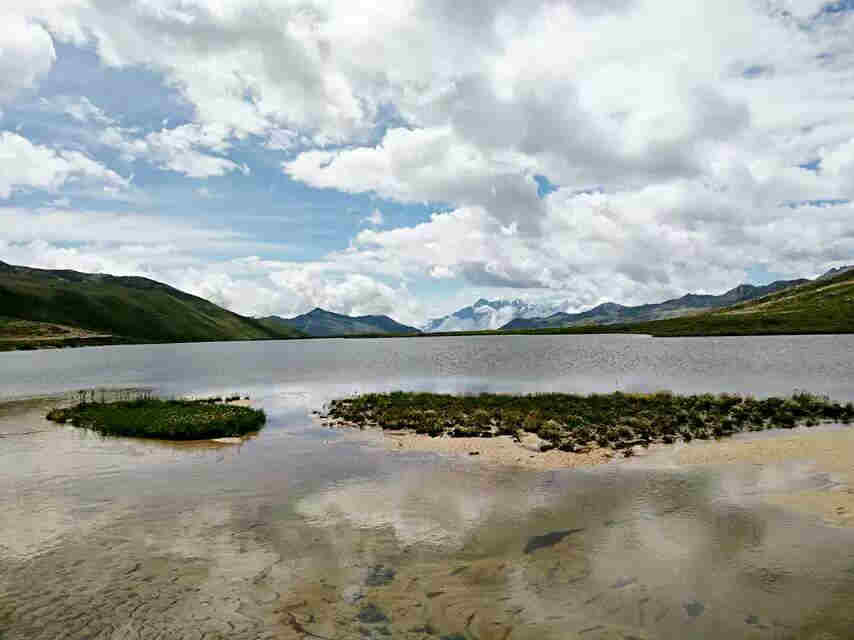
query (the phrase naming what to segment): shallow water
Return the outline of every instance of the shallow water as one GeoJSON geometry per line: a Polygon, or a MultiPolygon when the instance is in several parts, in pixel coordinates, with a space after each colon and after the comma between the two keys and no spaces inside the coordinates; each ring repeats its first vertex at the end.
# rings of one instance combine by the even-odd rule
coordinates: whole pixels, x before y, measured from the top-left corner
{"type": "Polygon", "coordinates": [[[778,393],[804,388],[843,400],[854,398],[854,337],[653,340],[636,336],[508,337],[133,346],[0,354],[0,396],[18,399],[0,407],[0,638],[575,638],[849,638],[854,627],[854,530],[832,527],[762,501],[764,496],[808,489],[841,489],[833,476],[810,464],[677,467],[641,460],[582,470],[541,473],[488,467],[468,458],[445,458],[423,453],[395,454],[311,422],[308,412],[337,394],[377,389],[610,391],[614,389],[778,393]],[[268,427],[240,446],[101,438],[75,428],[50,424],[42,416],[55,399],[19,399],[98,386],[154,386],[161,394],[246,392],[269,413],[268,427]]]}

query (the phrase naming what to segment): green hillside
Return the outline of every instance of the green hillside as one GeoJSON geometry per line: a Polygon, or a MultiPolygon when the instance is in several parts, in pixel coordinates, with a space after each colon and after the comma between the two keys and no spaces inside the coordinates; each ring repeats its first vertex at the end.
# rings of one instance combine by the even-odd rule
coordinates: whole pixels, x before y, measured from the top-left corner
{"type": "MultiPolygon", "coordinates": [[[[102,334],[110,334],[115,341],[166,342],[267,339],[289,337],[301,334],[286,327],[271,329],[253,319],[238,315],[203,299],[158,282],[140,277],[120,277],[63,270],[44,270],[10,265],[0,262],[0,313],[9,318],[74,328],[80,332],[80,336],[99,334],[101,341],[107,340],[102,334]]],[[[48,338],[46,326],[31,325],[36,337],[48,338]]],[[[18,324],[16,332],[26,331],[26,326],[18,324]]],[[[62,338],[62,330],[55,337],[62,338]]]]}

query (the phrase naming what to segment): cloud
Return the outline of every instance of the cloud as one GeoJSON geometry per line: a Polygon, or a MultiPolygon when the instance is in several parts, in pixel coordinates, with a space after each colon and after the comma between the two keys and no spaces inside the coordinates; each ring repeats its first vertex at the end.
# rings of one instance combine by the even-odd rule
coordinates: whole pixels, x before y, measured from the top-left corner
{"type": "Polygon", "coordinates": [[[305,312],[316,306],[340,313],[358,315],[383,312],[412,323],[421,317],[421,308],[403,284],[388,284],[382,275],[355,274],[328,261],[294,262],[260,259],[254,253],[283,251],[285,247],[263,242],[248,235],[186,221],[148,214],[43,208],[0,207],[0,228],[5,229],[0,242],[0,259],[7,262],[51,269],[71,269],[89,272],[144,276],[164,282],[243,314],[258,316],[274,314],[290,316],[305,312]]]}
{"type": "Polygon", "coordinates": [[[9,101],[25,90],[35,88],[51,68],[56,58],[56,54],[51,36],[42,24],[36,21],[37,16],[30,17],[19,15],[10,8],[1,8],[0,13],[3,28],[0,32],[0,104],[9,101]]]}
{"type": "Polygon", "coordinates": [[[120,150],[127,160],[141,158],[162,169],[174,171],[193,178],[205,178],[237,171],[247,175],[251,172],[246,164],[240,165],[225,157],[205,152],[211,150],[222,154],[230,149],[230,130],[220,126],[206,126],[190,123],[170,129],[165,128],[139,137],[135,130],[113,126],[105,128],[100,134],[99,140],[102,144],[120,150]]]}
{"type": "Polygon", "coordinates": [[[59,202],[56,207],[29,209],[18,207],[0,207],[0,221],[4,230],[3,237],[9,243],[24,244],[42,240],[49,243],[107,248],[134,245],[155,245],[176,251],[183,246],[188,252],[215,251],[231,248],[243,251],[253,251],[264,245],[247,236],[227,229],[204,228],[182,220],[149,214],[67,209],[68,202],[59,202]]]}
{"type": "Polygon", "coordinates": [[[129,186],[128,180],[79,151],[56,149],[41,145],[36,145],[21,135],[3,130],[0,134],[0,198],[9,198],[13,191],[32,189],[43,189],[49,191],[55,191],[72,182],[83,182],[99,185],[106,189],[123,189],[129,186]]]}
{"type": "Polygon", "coordinates": [[[378,226],[382,225],[384,221],[384,217],[381,211],[376,207],[369,216],[362,218],[362,222],[374,226],[378,226]]]}
{"type": "Polygon", "coordinates": [[[68,115],[76,121],[82,123],[95,123],[105,125],[115,124],[115,120],[107,116],[101,108],[94,104],[84,96],[58,96],[50,100],[42,98],[41,103],[48,108],[68,115]]]}
{"type": "Polygon", "coordinates": [[[541,236],[499,234],[500,222],[483,209],[473,208],[432,215],[430,222],[386,231],[364,230],[356,237],[352,249],[335,257],[335,261],[360,271],[395,272],[438,279],[461,277],[474,286],[518,290],[531,290],[534,295],[567,301],[570,308],[582,308],[609,300],[628,304],[658,301],[690,291],[722,292],[745,279],[745,265],[764,263],[773,271],[796,277],[818,273],[828,264],[854,254],[854,234],[850,230],[851,204],[786,206],[769,202],[757,208],[745,193],[723,191],[699,181],[683,181],[639,190],[614,193],[578,194],[563,188],[547,196],[541,236]]]}
{"type": "MultiPolygon", "coordinates": [[[[850,200],[854,197],[854,123],[849,114],[854,77],[854,21],[850,12],[827,10],[827,2],[776,0],[671,3],[658,0],[504,0],[468,3],[414,1],[371,5],[337,1],[199,0],[115,1],[53,0],[7,10],[9,28],[0,38],[0,101],[7,102],[37,85],[54,61],[53,39],[91,48],[107,67],[151,69],[192,107],[192,119],[154,131],[115,122],[84,97],[56,99],[62,111],[82,125],[99,128],[99,140],[125,157],[198,179],[249,170],[229,156],[233,149],[270,155],[288,177],[309,187],[432,207],[431,217],[392,229],[377,208],[354,238],[338,235],[340,249],[324,255],[316,249],[308,262],[199,259],[190,275],[164,270],[162,274],[244,309],[298,312],[319,304],[342,310],[377,310],[409,305],[424,282],[449,281],[478,297],[483,290],[561,297],[579,307],[610,299],[625,303],[653,301],[690,290],[719,291],[741,280],[750,263],[793,276],[813,272],[852,253],[850,200]],[[536,176],[544,176],[557,190],[538,193],[536,176]]],[[[0,179],[0,195],[33,188],[56,190],[77,179],[120,188],[120,178],[90,154],[33,144],[5,132],[5,171],[0,179]]]]}
{"type": "Polygon", "coordinates": [[[449,127],[411,130],[399,128],[389,130],[377,146],[334,151],[305,151],[283,165],[284,171],[293,178],[318,188],[331,188],[352,193],[372,192],[382,197],[402,202],[453,203],[462,206],[481,206],[489,208],[502,219],[524,222],[533,218],[541,207],[536,182],[530,172],[506,159],[481,150],[477,147],[459,140],[449,127]]]}

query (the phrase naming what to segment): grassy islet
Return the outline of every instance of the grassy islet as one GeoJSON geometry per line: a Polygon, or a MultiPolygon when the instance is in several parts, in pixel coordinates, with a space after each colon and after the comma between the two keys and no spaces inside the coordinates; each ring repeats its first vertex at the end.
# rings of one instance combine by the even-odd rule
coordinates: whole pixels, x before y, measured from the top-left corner
{"type": "Polygon", "coordinates": [[[854,418],[854,405],[836,403],[826,397],[799,391],[788,397],[757,398],[730,394],[678,395],[664,391],[653,393],[615,393],[583,395],[555,393],[520,395],[495,394],[461,395],[409,392],[373,393],[331,401],[326,419],[357,426],[378,426],[384,429],[412,431],[433,436],[469,437],[520,436],[525,432],[534,433],[547,442],[542,449],[556,448],[571,452],[583,452],[595,446],[625,451],[628,456],[633,446],[722,437],[745,431],[759,431],[771,428],[793,428],[800,425],[813,426],[823,422],[850,423],[854,418]]]}
{"type": "Polygon", "coordinates": [[[90,429],[104,435],[109,435],[177,440],[191,440],[241,436],[259,430],[267,420],[263,410],[219,402],[211,399],[193,400],[172,400],[152,398],[141,398],[131,400],[108,402],[81,402],[71,407],[54,409],[48,413],[47,418],[53,421],[90,429]]]}

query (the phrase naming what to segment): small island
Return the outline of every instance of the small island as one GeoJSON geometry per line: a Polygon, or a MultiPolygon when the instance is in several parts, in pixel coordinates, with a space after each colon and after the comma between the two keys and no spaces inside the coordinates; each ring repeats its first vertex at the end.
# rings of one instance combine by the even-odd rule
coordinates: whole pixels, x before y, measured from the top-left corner
{"type": "Polygon", "coordinates": [[[196,440],[239,437],[259,430],[266,423],[266,416],[263,410],[232,404],[234,398],[223,399],[217,398],[194,400],[183,399],[169,400],[145,397],[131,400],[108,402],[82,402],[70,407],[53,409],[46,415],[49,420],[59,423],[69,423],[75,426],[92,430],[103,435],[152,438],[170,440],[196,440]]]}
{"type": "Polygon", "coordinates": [[[839,404],[826,397],[800,391],[789,397],[756,398],[729,394],[678,395],[665,391],[645,394],[616,392],[607,394],[578,395],[555,393],[524,395],[487,394],[463,395],[406,392],[372,393],[332,401],[323,418],[327,424],[410,432],[427,436],[459,438],[510,436],[520,442],[527,434],[535,434],[542,442],[540,451],[556,449],[570,453],[587,453],[595,449],[618,451],[629,457],[637,446],[726,437],[740,432],[854,421],[854,403],[839,404]]]}

